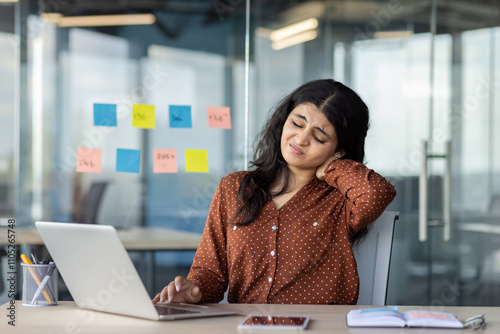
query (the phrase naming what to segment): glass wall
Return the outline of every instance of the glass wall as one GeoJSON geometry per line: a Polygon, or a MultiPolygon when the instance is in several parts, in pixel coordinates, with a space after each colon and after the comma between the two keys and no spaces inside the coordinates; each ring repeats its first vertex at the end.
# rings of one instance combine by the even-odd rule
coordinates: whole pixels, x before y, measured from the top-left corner
{"type": "Polygon", "coordinates": [[[11,3],[0,6],[0,108],[0,150],[0,217],[7,217],[13,215],[14,205],[14,163],[15,138],[16,94],[15,87],[12,83],[17,82],[19,70],[16,53],[18,41],[15,32],[15,27],[13,18],[14,14],[14,7],[11,3]]]}
{"type": "MultiPolygon", "coordinates": [[[[281,6],[259,2],[254,3],[255,38],[256,100],[268,107],[298,84],[314,78],[331,77],[353,87],[368,104],[371,112],[371,125],[366,144],[366,164],[388,178],[396,185],[398,196],[388,209],[401,213],[395,229],[388,298],[388,304],[455,305],[493,305],[500,301],[497,288],[500,284],[495,267],[499,246],[497,234],[498,216],[492,213],[497,210],[498,163],[497,159],[498,137],[493,129],[498,122],[498,34],[499,8],[483,0],[474,4],[452,3],[437,0],[424,3],[405,1],[326,1],[282,2],[281,6]],[[318,26],[304,29],[302,42],[285,48],[277,47],[273,32],[314,18],[318,26]],[[423,163],[428,169],[423,178],[429,190],[424,202],[419,198],[423,163]],[[419,235],[422,222],[428,238],[419,235]],[[428,215],[422,216],[423,204],[428,207],[428,215]],[[427,142],[428,152],[423,154],[423,141],[427,142]]],[[[254,116],[262,120],[266,109],[264,105],[255,111],[254,116]]]]}
{"type": "MultiPolygon", "coordinates": [[[[209,1],[189,5],[173,4],[155,12],[156,22],[152,25],[105,27],[63,27],[46,15],[47,10],[56,10],[67,16],[76,15],[77,8],[61,3],[55,8],[44,6],[44,2],[22,1],[11,6],[12,24],[20,31],[0,33],[1,58],[0,103],[4,139],[0,149],[1,197],[2,217],[16,216],[18,226],[32,226],[35,220],[108,224],[120,229],[138,226],[161,227],[198,233],[202,232],[212,196],[221,177],[230,172],[245,169],[246,150],[245,139],[245,87],[248,83],[245,61],[245,6],[235,7],[229,12],[216,11],[209,1]],[[103,105],[113,105],[116,118],[109,125],[95,111],[103,105]],[[155,109],[147,124],[141,123],[141,106],[155,109]],[[162,170],[158,157],[173,159],[168,168],[162,170]],[[15,102],[14,88],[20,90],[19,101],[15,102]],[[18,85],[11,85],[14,77],[18,85]]],[[[169,282],[175,275],[186,275],[195,252],[156,252],[158,287],[169,282]]],[[[140,269],[147,259],[141,254],[131,254],[140,269]]]]}
{"type": "MultiPolygon", "coordinates": [[[[371,125],[366,144],[366,164],[394,182],[399,195],[388,209],[401,213],[394,235],[388,304],[437,305],[492,305],[500,303],[499,280],[500,158],[496,153],[500,144],[499,89],[500,14],[497,6],[488,0],[471,3],[434,0],[423,2],[401,0],[325,1],[232,1],[216,4],[211,1],[148,3],[133,0],[116,7],[63,3],[48,9],[44,2],[26,1],[0,7],[0,203],[1,216],[15,215],[20,225],[32,225],[35,220],[76,221],[85,219],[122,228],[137,226],[162,227],[201,233],[212,196],[221,177],[232,171],[247,169],[254,141],[271,109],[279,100],[302,83],[317,78],[334,78],[354,88],[368,104],[371,112],[371,125]],[[156,21],[153,25],[62,27],[45,15],[50,9],[66,16],[142,11],[154,13],[156,21]],[[95,104],[108,104],[116,106],[116,125],[96,123],[95,104]],[[137,126],[135,105],[155,106],[154,126],[137,126]],[[101,154],[100,171],[80,169],[82,151],[101,154]],[[424,161],[429,172],[424,176],[429,191],[425,201],[429,214],[422,219],[419,179],[424,161]],[[225,107],[230,109],[231,127],[212,126],[210,117],[220,118],[225,107]],[[100,199],[94,209],[82,210],[88,194],[100,199]],[[159,163],[159,158],[176,161],[163,171],[159,163]],[[424,222],[427,239],[419,238],[419,223],[424,222]],[[203,170],[192,170],[192,157],[203,170]],[[428,142],[428,155],[422,151],[422,141],[428,142]],[[130,153],[136,160],[124,158],[123,153],[130,153]],[[444,237],[450,223],[451,238],[444,237]]],[[[194,252],[158,254],[157,286],[169,281],[171,276],[186,274],[194,252]]]]}
{"type": "Polygon", "coordinates": [[[14,152],[15,96],[14,85],[11,84],[16,81],[16,65],[15,46],[16,42],[14,33],[0,32],[0,61],[0,141],[3,145],[0,145],[0,216],[7,217],[13,215],[13,200],[14,180],[13,176],[14,160],[14,152]]]}

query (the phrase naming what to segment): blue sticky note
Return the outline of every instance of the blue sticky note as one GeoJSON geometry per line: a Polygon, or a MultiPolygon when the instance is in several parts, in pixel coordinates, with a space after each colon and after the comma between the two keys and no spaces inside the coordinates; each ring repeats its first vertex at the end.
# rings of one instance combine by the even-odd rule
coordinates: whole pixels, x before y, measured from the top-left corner
{"type": "Polygon", "coordinates": [[[116,160],[116,171],[118,172],[139,173],[140,161],[140,150],[124,149],[117,149],[116,160]]]}
{"type": "Polygon", "coordinates": [[[94,126],[112,126],[117,127],[117,109],[116,104],[104,104],[94,103],[94,126]]]}
{"type": "Polygon", "coordinates": [[[169,105],[169,112],[170,128],[192,128],[191,117],[191,106],[183,106],[169,105]]]}

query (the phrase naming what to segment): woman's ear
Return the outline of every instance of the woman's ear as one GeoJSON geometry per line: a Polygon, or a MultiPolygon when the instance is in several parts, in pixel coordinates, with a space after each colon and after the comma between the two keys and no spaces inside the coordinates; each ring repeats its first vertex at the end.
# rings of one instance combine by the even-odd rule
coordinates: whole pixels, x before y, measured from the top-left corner
{"type": "Polygon", "coordinates": [[[336,159],[340,159],[341,158],[345,155],[345,151],[344,150],[340,150],[336,152],[335,152],[334,156],[336,159]]]}

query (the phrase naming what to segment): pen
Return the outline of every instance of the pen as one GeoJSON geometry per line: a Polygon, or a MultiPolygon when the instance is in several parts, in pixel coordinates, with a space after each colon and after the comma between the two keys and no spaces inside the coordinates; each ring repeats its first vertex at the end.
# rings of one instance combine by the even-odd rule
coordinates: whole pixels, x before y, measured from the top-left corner
{"type": "MultiPolygon", "coordinates": [[[[41,284],[40,280],[37,275],[33,269],[33,268],[28,266],[27,268],[38,286],[42,285],[41,284]]],[[[27,265],[32,264],[28,257],[26,255],[22,254],[20,255],[21,259],[23,262],[23,263],[27,265]]],[[[52,304],[52,301],[50,297],[45,289],[44,288],[42,292],[47,301],[51,304],[52,304]]]]}
{"type": "Polygon", "coordinates": [[[40,294],[44,289],[54,270],[55,270],[55,266],[52,266],[47,272],[45,276],[35,293],[31,302],[31,304],[34,304],[35,300],[36,301],[40,294]]]}
{"type": "MultiPolygon", "coordinates": [[[[42,262],[39,261],[35,254],[36,253],[31,252],[31,257],[33,261],[32,263],[35,264],[48,264],[50,260],[50,257],[45,257],[42,262]]],[[[36,271],[38,277],[41,278],[43,275],[40,268],[35,267],[35,273],[36,271]]],[[[46,289],[50,297],[51,295],[52,299],[54,295],[49,287],[46,288],[46,289]]],[[[38,296],[42,290],[37,289],[37,298],[38,296]]],[[[32,305],[35,300],[35,297],[32,301],[32,305]]],[[[42,279],[42,285],[44,285],[42,279]]]]}

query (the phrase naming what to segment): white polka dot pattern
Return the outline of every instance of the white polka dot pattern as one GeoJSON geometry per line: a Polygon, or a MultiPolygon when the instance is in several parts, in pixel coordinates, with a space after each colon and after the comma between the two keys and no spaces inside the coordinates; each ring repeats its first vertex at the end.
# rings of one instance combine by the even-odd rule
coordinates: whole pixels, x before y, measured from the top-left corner
{"type": "Polygon", "coordinates": [[[386,179],[363,165],[350,160],[341,159],[331,162],[326,169],[325,183],[313,178],[278,210],[270,198],[255,221],[247,226],[237,226],[230,222],[238,207],[237,194],[240,181],[246,172],[236,172],[228,175],[222,179],[214,195],[203,235],[188,278],[199,286],[203,294],[202,302],[219,302],[223,297],[225,289],[229,286],[228,302],[249,303],[280,303],[355,304],[358,298],[359,282],[356,265],[349,240],[360,228],[376,220],[396,195],[394,188],[386,179]]]}

